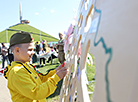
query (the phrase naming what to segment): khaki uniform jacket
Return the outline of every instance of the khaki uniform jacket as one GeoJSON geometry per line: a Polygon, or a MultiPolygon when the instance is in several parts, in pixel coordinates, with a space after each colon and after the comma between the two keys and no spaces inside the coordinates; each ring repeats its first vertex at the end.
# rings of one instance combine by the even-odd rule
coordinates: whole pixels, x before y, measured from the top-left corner
{"type": "Polygon", "coordinates": [[[8,87],[10,91],[11,97],[13,102],[46,102],[46,97],[47,97],[54,92],[57,86],[56,86],[60,79],[56,73],[56,70],[54,70],[50,71],[47,75],[43,76],[42,75],[37,73],[31,65],[19,62],[17,62],[13,61],[5,70],[4,75],[8,80],[8,87]]]}
{"type": "Polygon", "coordinates": [[[57,46],[59,53],[60,51],[64,52],[64,39],[60,39],[58,42],[59,45],[57,46]]]}

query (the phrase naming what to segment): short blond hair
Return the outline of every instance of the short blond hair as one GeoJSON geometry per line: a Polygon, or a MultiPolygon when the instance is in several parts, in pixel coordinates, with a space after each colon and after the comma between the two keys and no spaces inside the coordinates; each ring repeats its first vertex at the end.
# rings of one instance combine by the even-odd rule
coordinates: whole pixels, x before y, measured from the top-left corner
{"type": "Polygon", "coordinates": [[[12,52],[13,52],[16,47],[17,47],[21,48],[22,44],[17,44],[10,47],[10,48],[12,52]]]}

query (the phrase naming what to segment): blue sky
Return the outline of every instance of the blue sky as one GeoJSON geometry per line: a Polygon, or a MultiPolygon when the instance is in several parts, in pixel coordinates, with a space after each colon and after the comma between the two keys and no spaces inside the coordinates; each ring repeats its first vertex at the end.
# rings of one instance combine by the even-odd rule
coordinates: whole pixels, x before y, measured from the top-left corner
{"type": "Polygon", "coordinates": [[[0,32],[11,26],[20,22],[19,17],[19,7],[20,1],[21,1],[22,5],[22,13],[23,19],[26,19],[30,21],[30,25],[43,31],[57,38],[58,38],[58,32],[62,32],[67,31],[68,28],[71,22],[75,16],[78,9],[79,3],[80,0],[6,0],[0,0],[0,32]]]}

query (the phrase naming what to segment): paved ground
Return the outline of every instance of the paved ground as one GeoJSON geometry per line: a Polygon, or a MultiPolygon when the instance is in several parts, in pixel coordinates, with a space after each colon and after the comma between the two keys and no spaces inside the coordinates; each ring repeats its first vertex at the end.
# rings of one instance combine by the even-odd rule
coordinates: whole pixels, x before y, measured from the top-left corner
{"type": "MultiPolygon", "coordinates": [[[[9,91],[7,87],[7,81],[4,77],[0,76],[0,102],[12,102],[11,99],[11,97],[9,91]]],[[[0,69],[2,65],[0,63],[0,69]]],[[[7,66],[6,60],[5,63],[7,66]]]]}
{"type": "Polygon", "coordinates": [[[11,99],[9,91],[7,87],[7,81],[4,77],[0,77],[0,102],[12,102],[11,99]]]}

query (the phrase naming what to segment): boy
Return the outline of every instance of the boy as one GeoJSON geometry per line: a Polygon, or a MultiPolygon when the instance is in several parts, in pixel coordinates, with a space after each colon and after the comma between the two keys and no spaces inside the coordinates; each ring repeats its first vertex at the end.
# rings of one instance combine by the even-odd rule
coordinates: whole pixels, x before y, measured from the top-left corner
{"type": "Polygon", "coordinates": [[[8,83],[8,87],[10,91],[11,97],[13,102],[46,102],[46,97],[47,97],[54,92],[56,88],[56,84],[65,76],[67,72],[67,68],[63,67],[61,65],[55,70],[50,71],[47,75],[44,75],[40,73],[38,74],[34,67],[35,66],[33,66],[27,63],[31,60],[33,53],[34,55],[34,44],[30,34],[26,32],[18,32],[20,33],[16,33],[10,37],[10,47],[14,55],[14,61],[9,65],[5,69],[4,75],[6,79],[7,77],[8,83]]]}

